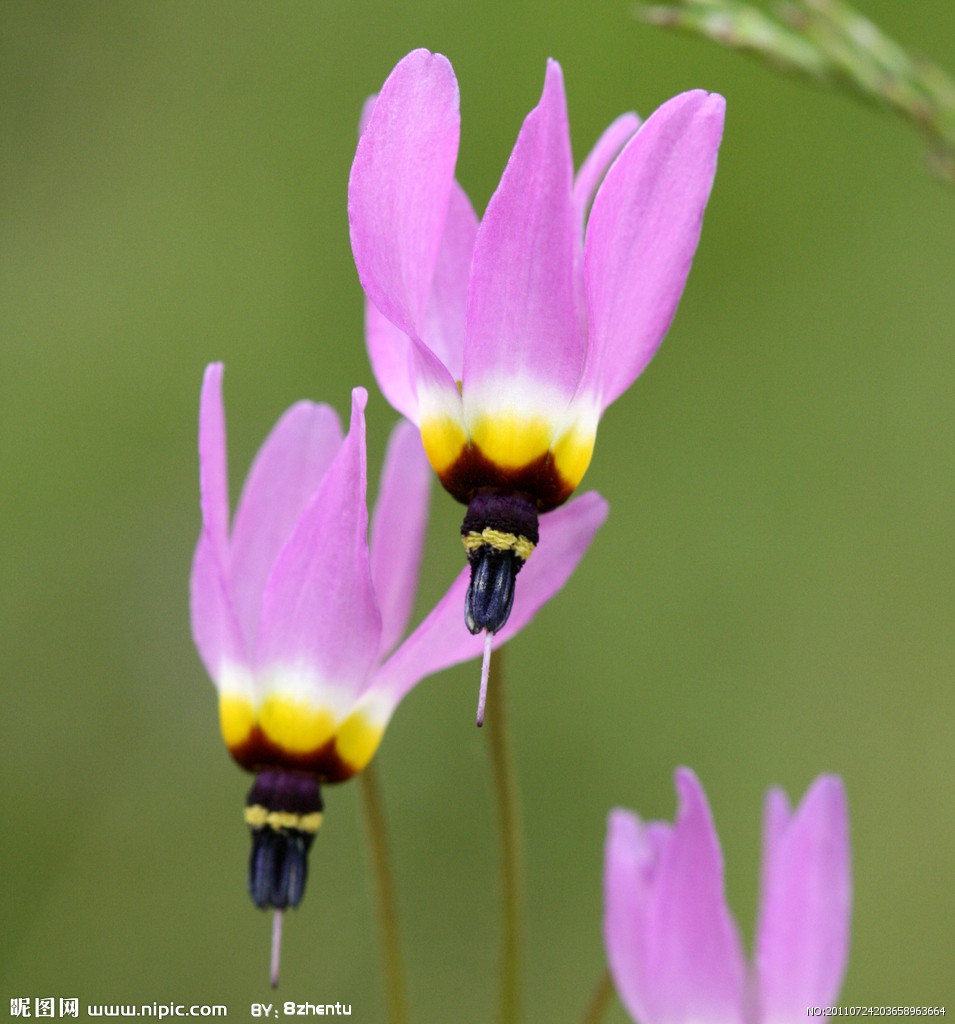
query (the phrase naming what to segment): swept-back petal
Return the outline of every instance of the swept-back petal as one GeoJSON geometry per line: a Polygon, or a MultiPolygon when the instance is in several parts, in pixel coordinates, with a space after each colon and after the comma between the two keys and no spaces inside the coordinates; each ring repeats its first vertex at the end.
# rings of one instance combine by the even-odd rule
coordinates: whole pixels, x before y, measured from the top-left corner
{"type": "Polygon", "coordinates": [[[442,56],[419,48],[401,60],[386,80],[361,132],[349,180],[348,207],[352,248],[361,283],[370,299],[390,321],[412,336],[421,339],[424,316],[445,221],[457,153],[460,125],[457,83],[450,63],[442,56]]]}
{"type": "MultiPolygon", "coordinates": [[[[539,609],[562,588],[583,556],[607,514],[607,504],[597,492],[588,492],[540,519],[540,542],[518,577],[513,608],[507,623],[495,637],[493,646],[498,647],[527,625],[539,609]]],[[[483,655],[484,635],[472,636],[465,625],[462,610],[471,571],[465,567],[432,611],[378,671],[370,686],[381,703],[394,707],[409,690],[425,677],[447,667],[483,655]]]]}
{"type": "Polygon", "coordinates": [[[576,220],[574,283],[575,287],[575,299],[578,327],[581,337],[586,338],[589,330],[586,290],[584,276],[584,223],[595,193],[610,164],[639,126],[641,120],[633,113],[625,113],[616,119],[603,133],[581,166],[574,181],[573,198],[576,220]]]}
{"type": "MultiPolygon", "coordinates": [[[[619,914],[604,927],[615,948],[611,966],[629,1011],[642,1024],[742,1024],[745,970],[738,934],[725,902],[721,851],[703,788],[690,770],[683,768],[676,771],[679,810],[672,831],[662,829],[646,834],[632,827],[621,827],[616,842],[631,841],[629,871],[632,888],[623,913],[635,913],[636,924],[625,925],[619,914]]],[[[618,867],[613,894],[618,897],[625,884],[623,868],[618,867]]]]}
{"type": "Polygon", "coordinates": [[[204,529],[227,578],[229,563],[229,513],[225,417],[222,393],[223,363],[213,363],[206,366],[201,389],[199,423],[199,442],[200,504],[204,529]]]}
{"type": "Polygon", "coordinates": [[[634,112],[627,112],[615,119],[602,134],[593,148],[580,166],[574,181],[573,196],[578,228],[578,236],[583,244],[585,219],[594,195],[608,168],[626,143],[640,126],[640,119],[634,112]]]}
{"type": "Polygon", "coordinates": [[[414,424],[419,424],[419,406],[416,384],[414,343],[403,331],[386,318],[370,300],[365,298],[365,334],[366,346],[374,375],[383,394],[392,407],[414,424]]]}
{"type": "Polygon", "coordinates": [[[605,499],[595,490],[578,496],[566,504],[542,516],[539,522],[539,544],[519,574],[513,610],[506,625],[497,635],[499,642],[504,642],[527,625],[539,609],[563,588],[587,551],[597,532],[607,517],[609,507],[605,499]]]}
{"type": "Polygon", "coordinates": [[[429,395],[436,389],[445,405],[460,406],[460,400],[454,382],[462,378],[465,321],[468,281],[477,225],[477,218],[466,195],[457,183],[453,181],[445,226],[422,328],[425,345],[415,342],[383,315],[371,301],[366,299],[365,317],[366,343],[375,377],[389,403],[413,423],[420,424],[422,403],[426,414],[434,410],[429,395]],[[423,402],[419,404],[418,383],[421,387],[423,402]]]}
{"type": "Polygon", "coordinates": [[[190,579],[190,612],[193,637],[205,668],[217,687],[221,685],[224,666],[229,665],[249,665],[249,650],[245,643],[226,587],[224,571],[216,552],[214,543],[205,527],[201,532],[193,560],[190,579]]]}
{"type": "Polygon", "coordinates": [[[382,632],[379,653],[381,659],[393,648],[404,633],[414,604],[428,518],[431,473],[418,432],[412,424],[400,421],[392,431],[384,463],[371,526],[371,572],[382,620],[382,632]]]}
{"type": "Polygon", "coordinates": [[[231,550],[231,594],[239,621],[249,649],[254,649],[266,580],[284,543],[288,539],[342,444],[342,433],[337,414],[330,406],[301,401],[285,412],[271,432],[257,454],[243,488],[234,519],[231,550]]]}
{"type": "Polygon", "coordinates": [[[560,414],[575,390],[583,364],[584,344],[575,315],[574,270],[576,222],[572,194],[573,168],[561,67],[551,59],[548,63],[542,99],[526,118],[499,185],[489,203],[477,233],[468,302],[466,342],[463,373],[465,412],[469,422],[486,411],[493,415],[523,410],[525,406],[526,383],[542,383],[562,401],[556,410],[530,409],[530,413],[560,414]]]}
{"type": "Polygon", "coordinates": [[[660,823],[644,823],[632,812],[620,808],[610,811],[605,845],[603,881],[604,901],[603,932],[609,968],[619,997],[633,1018],[643,1024],[652,1024],[646,999],[651,982],[646,973],[646,945],[647,919],[658,863],[672,832],[672,826],[660,823]]]}
{"type": "Polygon", "coordinates": [[[462,381],[466,324],[466,313],[470,275],[478,226],[478,219],[466,194],[457,181],[453,181],[426,316],[424,340],[448,370],[455,381],[462,381]]]}
{"type": "Polygon", "coordinates": [[[846,795],[840,778],[823,775],[813,783],[795,814],[791,814],[784,792],[772,789],[767,796],[765,811],[762,890],[755,948],[760,1024],[783,1024],[801,1017],[808,1005],[832,1005],[837,1002],[848,958],[850,921],[851,877],[846,795]]]}
{"type": "Polygon", "coordinates": [[[587,225],[584,267],[590,317],[589,348],[580,393],[595,395],[604,409],[632,383],[653,356],[673,318],[698,243],[704,210],[711,190],[723,125],[725,102],[721,96],[698,91],[683,93],[664,104],[642,125],[612,165],[596,195],[587,225]]]}
{"type": "Polygon", "coordinates": [[[317,491],[281,551],[265,587],[255,662],[267,688],[284,688],[286,694],[307,701],[333,703],[334,696],[354,694],[360,689],[377,653],[382,625],[373,592],[367,542],[365,430],[363,412],[368,395],[361,387],[352,392],[351,428],[317,491]]]}

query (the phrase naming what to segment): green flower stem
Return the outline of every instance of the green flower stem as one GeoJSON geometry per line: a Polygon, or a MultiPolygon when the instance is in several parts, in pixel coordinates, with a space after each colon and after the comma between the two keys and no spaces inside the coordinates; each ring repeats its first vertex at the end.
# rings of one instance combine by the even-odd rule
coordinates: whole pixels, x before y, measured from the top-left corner
{"type": "Polygon", "coordinates": [[[610,1004],[614,992],[614,988],[609,969],[605,968],[604,972],[595,986],[589,1003],[581,1020],[581,1024],[598,1024],[603,1018],[610,1004]]]}
{"type": "Polygon", "coordinates": [[[507,715],[507,705],[504,687],[502,651],[497,650],[492,660],[488,684],[486,728],[489,734],[489,755],[492,772],[493,795],[499,825],[501,898],[501,945],[499,1017],[501,1024],[518,1024],[522,1018],[521,995],[523,967],[523,886],[519,810],[507,715]]]}
{"type": "Polygon", "coordinates": [[[363,808],[371,845],[372,866],[376,886],[384,971],[387,989],[388,1018],[391,1024],[407,1024],[408,1018],[406,993],[398,929],[396,896],[391,866],[384,810],[375,763],[371,761],[359,776],[363,808]]]}

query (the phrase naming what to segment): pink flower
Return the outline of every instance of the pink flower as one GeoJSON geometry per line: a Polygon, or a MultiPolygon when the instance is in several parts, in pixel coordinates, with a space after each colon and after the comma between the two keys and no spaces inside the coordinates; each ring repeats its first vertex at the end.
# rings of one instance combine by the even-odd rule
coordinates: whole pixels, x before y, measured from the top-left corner
{"type": "Polygon", "coordinates": [[[753,964],[747,967],[736,926],[725,902],[721,851],[703,788],[691,770],[682,767],[676,774],[679,808],[676,823],[643,822],[633,813],[616,808],[609,816],[604,869],[604,935],[610,969],[620,998],[634,1020],[643,1024],[788,1024],[806,1019],[807,1006],[834,1005],[840,990],[848,956],[851,890],[847,805],[843,784],[836,776],[819,776],[794,813],[781,789],[770,789],[765,804],[761,895],[753,964]]]}
{"type": "MultiPolygon", "coordinates": [[[[234,760],[257,775],[245,812],[254,836],[249,878],[252,897],[259,906],[296,906],[304,893],[306,854],[321,820],[320,784],[347,780],[370,761],[399,702],[423,677],[481,653],[481,640],[452,627],[468,583],[465,569],[426,619],[401,643],[413,606],[428,510],[429,474],[417,430],[406,422],[396,427],[389,444],[368,542],[364,408],[367,395],[361,387],[353,390],[350,429],[344,439],[337,415],[329,406],[300,401],[282,416],[255,458],[230,527],[221,364],[211,364],[205,372],[200,403],[199,445],[202,528],[192,567],[191,610],[193,633],[200,655],[218,691],[221,732],[234,760]]],[[[507,629],[496,638],[501,643],[523,627],[568,578],[605,517],[606,505],[598,495],[590,492],[546,521],[545,534],[553,553],[532,567],[507,629]]]]}
{"type": "Polygon", "coordinates": [[[349,218],[354,258],[367,299],[367,342],[373,369],[383,391],[394,407],[419,426],[427,456],[447,491],[470,508],[462,530],[473,573],[465,614],[470,630],[494,632],[507,620],[515,577],[537,543],[537,514],[557,507],[571,495],[589,465],[601,414],[639,375],[658,347],[674,315],[694,254],[715,170],[724,114],[723,97],[698,91],[677,95],[641,125],[634,114],[625,114],[608,128],[574,177],[561,66],[549,60],[541,100],[526,118],[498,188],[480,222],[454,176],[459,134],[458,86],[450,63],[440,55],[417,49],[398,63],[366,117],[349,181],[349,218]]]}

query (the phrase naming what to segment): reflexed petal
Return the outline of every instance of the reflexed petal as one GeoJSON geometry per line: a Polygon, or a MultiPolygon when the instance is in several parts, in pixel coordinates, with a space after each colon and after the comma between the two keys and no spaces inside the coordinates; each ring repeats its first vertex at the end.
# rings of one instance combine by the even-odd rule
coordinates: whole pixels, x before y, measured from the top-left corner
{"type": "Polygon", "coordinates": [[[433,403],[429,401],[429,394],[437,389],[441,405],[460,409],[460,398],[453,382],[462,378],[466,299],[471,261],[477,227],[477,218],[463,190],[455,181],[452,185],[448,210],[423,328],[426,351],[417,355],[415,343],[402,331],[391,323],[370,301],[366,300],[366,342],[374,374],[383,393],[393,407],[414,423],[420,424],[421,413],[417,388],[420,381],[426,410],[433,413],[433,403]],[[439,366],[428,368],[435,361],[439,366]]]}
{"type": "Polygon", "coordinates": [[[337,414],[328,406],[302,401],[291,407],[280,419],[257,454],[245,483],[234,520],[231,554],[231,595],[249,650],[254,649],[266,580],[284,543],[288,539],[342,444],[342,433],[337,414]]]}
{"type": "Polygon", "coordinates": [[[586,291],[583,266],[584,224],[596,190],[611,163],[625,143],[639,127],[640,120],[634,113],[626,113],[617,118],[604,132],[581,166],[574,181],[573,196],[576,220],[575,257],[574,280],[578,327],[581,337],[586,338],[589,330],[586,291]]]}
{"type": "Polygon", "coordinates": [[[725,901],[722,855],[705,794],[695,775],[689,769],[678,769],[676,775],[679,809],[672,837],[662,857],[648,924],[648,951],[647,970],[654,989],[652,1000],[657,1019],[673,1022],[706,1020],[715,1024],[736,1024],[743,1021],[744,960],[737,931],[725,901]]]}
{"type": "Polygon", "coordinates": [[[478,227],[478,219],[467,196],[455,180],[451,188],[446,219],[432,285],[432,291],[427,311],[424,339],[428,346],[448,369],[453,380],[460,381],[463,376],[466,307],[473,254],[478,227]]]}
{"type": "Polygon", "coordinates": [[[580,167],[574,182],[573,195],[578,227],[578,238],[583,242],[586,215],[598,187],[608,168],[625,144],[640,126],[640,119],[634,112],[628,112],[615,119],[602,134],[580,167]]]}
{"type": "Polygon", "coordinates": [[[229,513],[225,417],[222,393],[223,363],[208,364],[204,374],[200,398],[199,439],[200,502],[204,528],[215,550],[216,556],[224,572],[228,574],[229,558],[229,513]]]}
{"type": "Polygon", "coordinates": [[[557,393],[560,403],[554,414],[560,415],[575,390],[583,363],[584,345],[575,314],[574,273],[576,230],[572,191],[573,170],[564,90],[559,64],[549,60],[541,103],[527,116],[497,190],[491,198],[477,233],[467,311],[467,335],[463,372],[465,409],[469,421],[488,408],[492,415],[521,409],[521,389],[526,382],[540,382],[557,393]]]}
{"type": "Polygon", "coordinates": [[[589,350],[580,392],[596,395],[604,409],[632,383],[653,356],[672,320],[690,268],[716,168],[716,158],[722,132],[725,101],[719,95],[696,91],[679,95],[659,108],[640,128],[611,167],[597,193],[586,229],[585,274],[590,315],[589,350]]]}
{"type": "Polygon", "coordinates": [[[473,637],[464,625],[463,606],[470,575],[470,569],[465,566],[436,606],[375,674],[368,687],[369,695],[374,691],[380,702],[395,707],[407,692],[427,676],[465,660],[479,656],[483,649],[483,637],[473,637]]]}
{"type": "Polygon", "coordinates": [[[430,350],[416,342],[412,352],[411,374],[418,401],[418,423],[426,453],[435,471],[440,474],[457,460],[468,441],[464,420],[462,400],[458,388],[447,369],[430,350]]]}
{"type": "Polygon", "coordinates": [[[608,907],[605,927],[612,970],[631,1014],[643,1024],[743,1024],[744,962],[738,934],[725,903],[722,856],[705,795],[694,773],[684,768],[676,771],[679,808],[675,826],[647,832],[638,826],[618,824],[613,847],[618,862],[611,877],[613,889],[605,894],[606,901],[620,897],[629,874],[632,886],[623,911],[608,907]],[[628,857],[619,851],[619,845],[630,842],[628,857]],[[623,914],[636,915],[629,925],[622,918],[623,914]]]}
{"type": "Polygon", "coordinates": [[[503,643],[529,623],[538,610],[562,589],[587,551],[597,532],[605,520],[609,510],[608,504],[599,493],[592,491],[580,495],[554,511],[541,516],[539,523],[539,543],[518,576],[513,609],[506,625],[497,635],[497,643],[503,643]]]}
{"type": "MultiPolygon", "coordinates": [[[[583,556],[607,514],[607,504],[597,492],[588,492],[540,519],[540,543],[519,574],[513,608],[507,624],[495,637],[494,646],[498,647],[527,625],[539,609],[561,589],[583,556]]],[[[410,689],[425,677],[447,667],[483,655],[484,635],[472,636],[465,625],[462,611],[471,571],[466,567],[427,617],[379,670],[370,686],[395,706],[410,689]]]]}
{"type": "Polygon", "coordinates": [[[353,253],[363,289],[383,314],[406,333],[419,339],[445,220],[457,154],[459,131],[458,88],[450,63],[442,56],[419,48],[401,60],[386,80],[361,133],[350,176],[348,207],[353,253]]]}
{"type": "Polygon", "coordinates": [[[785,794],[775,789],[767,795],[764,832],[763,879],[756,943],[756,958],[761,1024],[781,1024],[803,1017],[807,1005],[834,1005],[838,999],[848,958],[851,891],[847,801],[841,779],[823,775],[813,784],[795,814],[791,814],[785,794]]]}
{"type": "Polygon", "coordinates": [[[249,649],[243,640],[237,619],[226,589],[223,569],[217,557],[214,545],[207,531],[203,528],[193,559],[190,581],[190,611],[193,637],[207,671],[218,687],[221,683],[222,668],[226,663],[249,664],[249,649]]]}
{"type": "Polygon", "coordinates": [[[423,450],[419,433],[411,423],[401,422],[392,431],[384,464],[371,527],[371,572],[382,621],[382,632],[379,657],[386,655],[404,634],[414,603],[427,525],[430,491],[431,471],[423,450]]]}
{"type": "Polygon", "coordinates": [[[608,963],[618,995],[634,1020],[651,1024],[655,1019],[650,1014],[646,1000],[651,983],[646,974],[646,941],[647,919],[658,862],[672,831],[670,826],[659,823],[644,824],[634,813],[616,808],[609,816],[604,861],[604,939],[608,963]]]}
{"type": "Polygon", "coordinates": [[[365,438],[363,409],[368,396],[361,387],[353,390],[351,426],[339,452],[288,542],[284,545],[266,585],[255,661],[257,670],[263,670],[273,688],[300,686],[306,692],[290,694],[305,700],[313,697],[327,703],[335,693],[355,693],[361,686],[377,653],[382,626],[372,587],[367,540],[365,438]],[[322,688],[320,695],[309,691],[322,688]]]}
{"type": "Polygon", "coordinates": [[[408,336],[385,317],[369,299],[365,299],[365,333],[366,345],[373,372],[380,389],[393,408],[415,424],[419,423],[419,407],[414,374],[414,344],[408,336]]]}

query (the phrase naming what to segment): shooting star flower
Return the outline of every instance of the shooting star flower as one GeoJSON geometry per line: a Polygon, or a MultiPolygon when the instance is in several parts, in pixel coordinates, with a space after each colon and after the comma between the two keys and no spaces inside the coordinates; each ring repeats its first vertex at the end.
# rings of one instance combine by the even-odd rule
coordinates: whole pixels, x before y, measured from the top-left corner
{"type": "Polygon", "coordinates": [[[675,824],[642,821],[633,813],[616,808],[609,816],[604,869],[604,935],[610,969],[620,998],[633,1020],[643,1024],[783,1024],[805,1018],[806,1006],[835,1004],[848,958],[851,890],[847,805],[842,780],[830,775],[817,778],[794,813],[783,790],[770,789],[765,802],[761,891],[753,965],[746,963],[736,925],[725,903],[721,849],[704,792],[694,773],[684,768],[675,773],[680,806],[675,824]]]}
{"type": "MultiPolygon", "coordinates": [[[[282,416],[254,460],[230,527],[221,363],[206,368],[200,401],[199,450],[202,528],[191,571],[192,636],[218,692],[221,733],[234,760],[256,775],[244,812],[253,835],[248,878],[250,895],[257,906],[277,910],[272,966],[275,979],[281,911],[299,905],[305,890],[308,853],[322,819],[321,785],[348,779],[368,765],[399,702],[423,677],[482,653],[481,639],[450,627],[468,585],[466,568],[423,622],[399,645],[412,611],[427,519],[430,476],[417,430],[409,423],[398,424],[390,439],[368,542],[364,408],[367,396],[361,387],[352,392],[350,432],[343,438],[337,415],[329,406],[300,401],[282,416]]],[[[532,569],[508,627],[495,638],[502,643],[519,630],[568,578],[607,514],[603,498],[589,492],[548,518],[544,529],[554,553],[532,569]]]]}
{"type": "Polygon", "coordinates": [[[446,57],[417,49],[398,62],[366,116],[349,181],[349,221],[354,258],[367,299],[367,344],[376,379],[391,404],[420,428],[426,453],[445,489],[469,508],[461,530],[472,574],[464,615],[471,632],[494,634],[508,621],[517,574],[539,543],[538,516],[563,504],[577,486],[589,466],[601,414],[646,367],[671,323],[694,255],[715,171],[724,115],[723,97],[694,90],[665,102],[643,125],[630,113],[611,123],[574,178],[564,86],[559,63],[548,61],[542,98],[525,120],[503,175],[480,223],[454,175],[460,123],[457,80],[446,57]]]}

